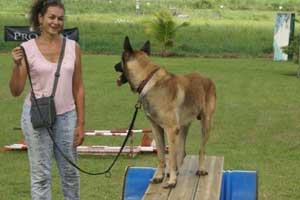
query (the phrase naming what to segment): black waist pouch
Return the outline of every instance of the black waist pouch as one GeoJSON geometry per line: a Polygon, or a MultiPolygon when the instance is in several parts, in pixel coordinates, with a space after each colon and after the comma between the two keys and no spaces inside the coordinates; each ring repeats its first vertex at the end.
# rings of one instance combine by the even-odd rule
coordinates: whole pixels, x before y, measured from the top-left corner
{"type": "Polygon", "coordinates": [[[31,121],[34,129],[41,128],[51,128],[54,123],[56,119],[56,111],[53,97],[44,97],[36,99],[36,102],[32,97],[31,99],[31,103],[32,103],[30,112],[31,116],[31,121]]]}

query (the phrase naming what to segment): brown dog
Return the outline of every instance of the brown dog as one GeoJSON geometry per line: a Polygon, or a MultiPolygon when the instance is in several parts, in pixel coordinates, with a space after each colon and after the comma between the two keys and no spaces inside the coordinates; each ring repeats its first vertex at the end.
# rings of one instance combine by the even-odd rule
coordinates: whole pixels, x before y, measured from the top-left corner
{"type": "Polygon", "coordinates": [[[118,81],[118,86],[128,82],[133,92],[139,93],[143,108],[151,124],[154,138],[157,146],[159,166],[156,173],[151,183],[160,183],[164,180],[166,162],[165,161],[165,145],[164,134],[166,134],[169,146],[169,164],[170,176],[168,182],[163,186],[166,188],[175,187],[177,180],[177,171],[183,162],[185,155],[185,145],[188,129],[193,119],[201,120],[202,130],[202,142],[200,146],[199,159],[199,168],[196,173],[198,175],[207,175],[208,173],[204,166],[205,156],[205,148],[209,135],[213,113],[214,113],[216,102],[216,91],[214,83],[211,80],[196,73],[192,73],[184,76],[177,76],[169,72],[155,64],[149,59],[150,49],[150,43],[148,40],[140,50],[135,50],[132,48],[128,37],[126,37],[124,43],[124,51],[122,55],[122,61],[115,65],[115,70],[122,73],[118,81]]]}

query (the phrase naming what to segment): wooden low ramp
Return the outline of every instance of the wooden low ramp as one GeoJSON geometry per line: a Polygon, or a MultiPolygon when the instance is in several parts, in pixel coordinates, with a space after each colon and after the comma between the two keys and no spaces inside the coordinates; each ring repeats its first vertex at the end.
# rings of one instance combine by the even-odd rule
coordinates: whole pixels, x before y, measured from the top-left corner
{"type": "Polygon", "coordinates": [[[198,168],[198,156],[186,156],[183,164],[179,171],[179,173],[176,187],[172,189],[164,189],[161,184],[150,184],[146,191],[144,195],[143,200],[219,200],[220,197],[222,178],[223,165],[224,159],[223,157],[209,156],[206,157],[206,169],[208,169],[208,176],[199,176],[201,177],[195,175],[198,168]]]}

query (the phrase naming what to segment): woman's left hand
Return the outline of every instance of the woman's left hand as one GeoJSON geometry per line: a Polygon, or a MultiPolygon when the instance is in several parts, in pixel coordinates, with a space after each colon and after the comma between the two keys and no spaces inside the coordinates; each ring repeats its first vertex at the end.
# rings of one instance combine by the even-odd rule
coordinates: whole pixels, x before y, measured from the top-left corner
{"type": "Polygon", "coordinates": [[[84,140],[84,127],[82,126],[78,126],[75,128],[74,143],[73,141],[74,147],[80,146],[83,142],[84,140]]]}

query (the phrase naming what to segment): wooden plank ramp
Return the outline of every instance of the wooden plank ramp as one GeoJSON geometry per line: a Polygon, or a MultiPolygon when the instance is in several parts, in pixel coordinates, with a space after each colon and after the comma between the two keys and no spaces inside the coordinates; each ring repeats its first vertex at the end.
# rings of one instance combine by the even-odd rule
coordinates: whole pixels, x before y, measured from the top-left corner
{"type": "MultiPolygon", "coordinates": [[[[206,156],[205,161],[206,169],[208,169],[208,176],[200,176],[195,175],[198,168],[198,156],[190,155],[185,158],[184,162],[179,171],[179,173],[176,187],[172,189],[164,189],[161,184],[149,184],[149,185],[144,195],[142,200],[219,200],[220,196],[224,158],[215,156],[206,156]]],[[[166,177],[164,181],[166,181],[166,177]]]]}

